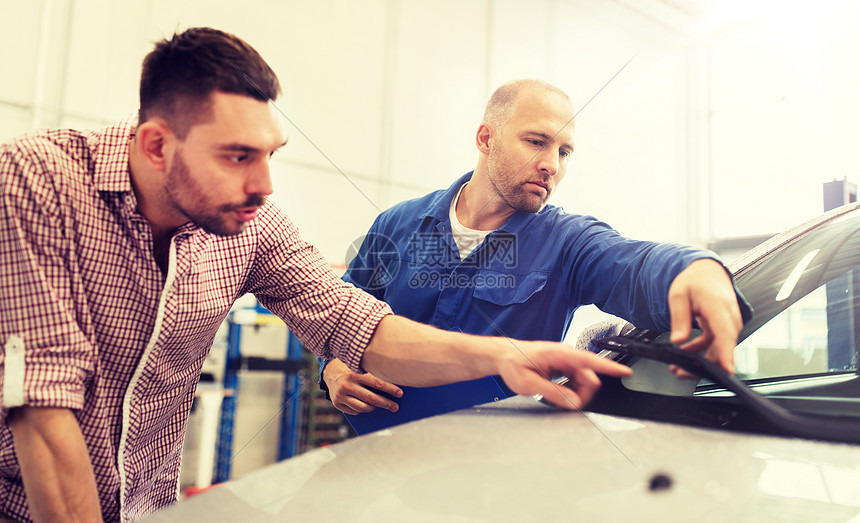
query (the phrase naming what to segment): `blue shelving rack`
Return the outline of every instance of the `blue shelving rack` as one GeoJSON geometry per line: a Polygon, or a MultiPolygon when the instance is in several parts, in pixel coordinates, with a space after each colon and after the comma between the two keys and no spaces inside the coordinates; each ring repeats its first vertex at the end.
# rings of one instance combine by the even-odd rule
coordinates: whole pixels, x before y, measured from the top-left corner
{"type": "Polygon", "coordinates": [[[298,340],[292,333],[288,331],[286,359],[274,360],[257,357],[244,357],[241,352],[242,329],[248,327],[282,321],[270,312],[258,304],[254,310],[256,314],[254,323],[237,321],[234,310],[228,317],[227,352],[225,366],[224,381],[225,396],[222,403],[213,484],[230,480],[233,454],[233,441],[236,404],[240,393],[239,371],[276,370],[284,372],[284,382],[282,398],[282,409],[280,413],[278,460],[290,458],[297,454],[301,443],[302,413],[302,399],[303,374],[309,363],[303,356],[303,348],[298,340]]]}

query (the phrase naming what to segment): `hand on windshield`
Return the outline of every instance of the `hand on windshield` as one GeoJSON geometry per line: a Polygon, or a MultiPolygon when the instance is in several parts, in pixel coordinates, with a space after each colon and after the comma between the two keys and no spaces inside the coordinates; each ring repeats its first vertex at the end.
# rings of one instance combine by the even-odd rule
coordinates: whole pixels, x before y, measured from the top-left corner
{"type": "Polygon", "coordinates": [[[394,397],[400,398],[403,393],[400,388],[369,373],[359,374],[350,370],[339,360],[335,359],[327,363],[323,375],[323,379],[327,385],[332,402],[337,409],[347,414],[353,415],[372,411],[379,407],[395,413],[398,409],[398,404],[377,393],[378,391],[382,391],[394,397]]]}
{"type": "MultiPolygon", "coordinates": [[[[734,349],[737,344],[737,338],[743,326],[742,318],[735,291],[728,273],[721,264],[711,259],[700,259],[692,263],[677,276],[670,287],[668,301],[671,317],[671,342],[680,345],[682,349],[697,353],[705,351],[705,358],[717,363],[727,372],[734,373],[734,349]],[[703,332],[700,336],[690,339],[694,318],[703,332]]],[[[670,369],[680,378],[692,378],[697,377],[672,365],[670,369]]]]}
{"type": "Polygon", "coordinates": [[[547,402],[555,406],[571,410],[578,410],[585,406],[594,396],[601,386],[598,374],[619,377],[632,376],[632,370],[628,367],[611,360],[583,350],[571,350],[571,347],[557,342],[525,341],[505,339],[505,343],[509,344],[512,349],[497,351],[497,372],[511,389],[518,394],[529,396],[539,395],[547,402]],[[553,382],[549,378],[565,375],[568,379],[563,386],[553,382]]]}

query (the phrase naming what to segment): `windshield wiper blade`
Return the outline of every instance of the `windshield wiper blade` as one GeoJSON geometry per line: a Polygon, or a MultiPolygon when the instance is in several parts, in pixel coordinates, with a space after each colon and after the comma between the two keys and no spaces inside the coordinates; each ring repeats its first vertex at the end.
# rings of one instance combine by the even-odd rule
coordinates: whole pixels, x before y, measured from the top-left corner
{"type": "Polygon", "coordinates": [[[718,365],[697,354],[682,350],[675,345],[667,343],[648,343],[622,336],[612,336],[596,339],[591,342],[595,347],[621,354],[645,358],[675,365],[691,373],[708,379],[730,391],[747,407],[780,432],[786,435],[814,439],[860,443],[860,421],[802,414],[788,410],[770,399],[756,392],[736,376],[725,371],[718,365]]]}

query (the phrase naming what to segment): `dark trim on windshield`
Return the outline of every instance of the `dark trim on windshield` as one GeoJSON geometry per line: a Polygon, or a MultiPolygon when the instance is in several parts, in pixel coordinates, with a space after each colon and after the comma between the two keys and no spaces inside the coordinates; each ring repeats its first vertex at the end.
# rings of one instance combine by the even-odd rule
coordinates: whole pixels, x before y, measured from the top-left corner
{"type": "MultiPolygon", "coordinates": [[[[726,372],[716,364],[696,354],[681,350],[675,345],[664,343],[645,342],[622,336],[615,336],[592,340],[592,344],[600,349],[637,357],[641,357],[676,365],[692,373],[706,378],[734,393],[735,397],[717,398],[695,397],[675,397],[632,391],[621,392],[617,387],[624,387],[620,380],[605,380],[611,383],[610,390],[627,397],[619,402],[631,405],[630,395],[640,401],[659,401],[665,409],[667,403],[675,405],[677,419],[657,418],[677,422],[692,421],[698,424],[726,428],[736,428],[781,435],[845,442],[860,443],[860,421],[841,417],[803,414],[789,410],[755,391],[735,376],[726,372]]],[[[595,408],[607,408],[605,394],[599,393],[594,406],[590,405],[588,410],[595,408]]],[[[643,412],[653,411],[653,408],[644,408],[643,412]]]]}

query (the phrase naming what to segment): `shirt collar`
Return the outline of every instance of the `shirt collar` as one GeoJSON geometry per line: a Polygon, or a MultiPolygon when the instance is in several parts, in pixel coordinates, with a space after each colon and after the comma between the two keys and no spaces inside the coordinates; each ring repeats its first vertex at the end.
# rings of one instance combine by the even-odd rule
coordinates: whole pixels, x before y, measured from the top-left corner
{"type": "Polygon", "coordinates": [[[89,140],[89,145],[92,152],[94,167],[94,183],[97,190],[109,192],[132,192],[128,153],[129,139],[137,125],[138,115],[136,111],[123,120],[111,125],[92,135],[89,140]]]}
{"type": "MultiPolygon", "coordinates": [[[[440,222],[445,222],[449,220],[450,207],[454,197],[456,196],[461,186],[470,180],[475,171],[471,171],[457,180],[447,189],[439,193],[430,203],[429,207],[420,217],[423,219],[430,216],[440,222]]],[[[498,230],[506,231],[512,233],[517,233],[539,214],[547,212],[554,207],[550,205],[546,205],[539,213],[530,213],[519,211],[515,212],[498,230]]]]}
{"type": "Polygon", "coordinates": [[[429,216],[434,218],[438,221],[443,222],[447,220],[451,204],[461,186],[470,180],[474,171],[470,171],[457,180],[446,190],[441,192],[431,201],[429,206],[425,212],[420,216],[423,219],[429,216]]]}
{"type": "MultiPolygon", "coordinates": [[[[103,129],[89,138],[89,143],[92,153],[94,168],[94,183],[97,191],[124,194],[122,198],[129,213],[137,213],[137,202],[131,182],[131,175],[129,165],[129,141],[137,126],[139,113],[135,112],[124,119],[103,129]]],[[[189,221],[178,228],[175,233],[176,236],[191,234],[204,231],[196,224],[189,221]]]]}

